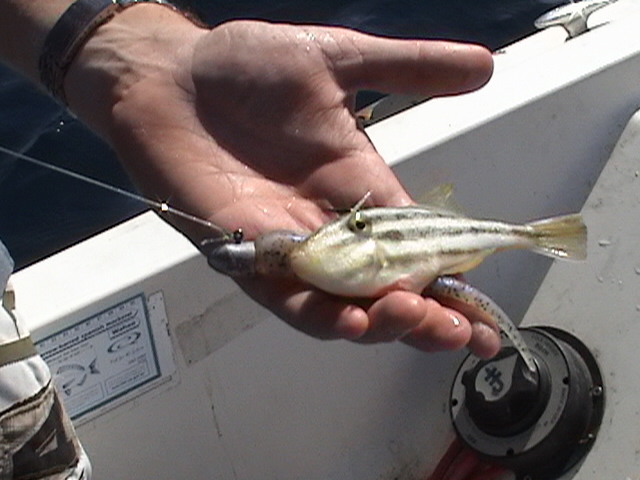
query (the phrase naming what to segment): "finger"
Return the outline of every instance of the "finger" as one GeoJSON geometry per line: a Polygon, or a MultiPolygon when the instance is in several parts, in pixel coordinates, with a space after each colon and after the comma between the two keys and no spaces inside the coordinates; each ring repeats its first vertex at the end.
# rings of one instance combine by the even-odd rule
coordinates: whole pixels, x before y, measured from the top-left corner
{"type": "Polygon", "coordinates": [[[487,359],[496,355],[501,347],[501,341],[500,337],[492,327],[482,322],[472,322],[472,336],[467,346],[472,353],[481,358],[487,359]]]}
{"type": "Polygon", "coordinates": [[[367,311],[369,319],[369,325],[365,334],[358,338],[359,343],[373,343],[394,341],[402,337],[418,326],[424,317],[424,298],[411,292],[396,291],[389,294],[374,302],[367,311]]]}
{"type": "Polygon", "coordinates": [[[366,311],[358,305],[353,304],[346,299],[334,296],[314,289],[310,289],[300,283],[285,279],[269,282],[257,279],[243,279],[237,282],[250,296],[273,312],[287,323],[298,330],[311,336],[322,339],[347,339],[352,340],[361,337],[369,327],[369,321],[366,311]]]}
{"type": "Polygon", "coordinates": [[[485,312],[466,303],[461,301],[457,301],[453,298],[437,298],[454,312],[459,312],[472,323],[472,335],[468,347],[472,353],[482,358],[489,358],[494,356],[501,348],[501,341],[499,328],[494,319],[485,312]]]}
{"type": "Polygon", "coordinates": [[[402,93],[429,96],[444,95],[464,92],[477,89],[489,80],[493,70],[493,60],[490,52],[482,46],[442,41],[422,40],[406,40],[382,38],[342,29],[329,29],[325,35],[319,35],[317,39],[339,84],[347,91],[353,91],[357,89],[371,89],[389,93],[402,93]]]}
{"type": "Polygon", "coordinates": [[[401,339],[405,343],[426,352],[445,350],[459,350],[468,344],[472,335],[472,329],[468,320],[462,315],[455,311],[442,306],[433,299],[425,298],[423,302],[423,316],[418,326],[411,331],[401,339]]]}

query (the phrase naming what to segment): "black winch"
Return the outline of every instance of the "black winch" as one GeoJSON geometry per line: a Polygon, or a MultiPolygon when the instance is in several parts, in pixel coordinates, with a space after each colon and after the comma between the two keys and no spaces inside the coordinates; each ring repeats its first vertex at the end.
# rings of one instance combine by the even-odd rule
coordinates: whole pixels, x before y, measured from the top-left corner
{"type": "Polygon", "coordinates": [[[455,429],[462,440],[483,457],[515,472],[517,478],[523,480],[553,480],[574,466],[590,449],[602,419],[604,406],[604,388],[601,374],[594,357],[583,343],[569,333],[550,327],[534,327],[520,330],[535,359],[537,371],[531,372],[515,349],[507,344],[495,358],[482,360],[470,355],[463,362],[457,373],[451,392],[450,409],[455,429]]]}

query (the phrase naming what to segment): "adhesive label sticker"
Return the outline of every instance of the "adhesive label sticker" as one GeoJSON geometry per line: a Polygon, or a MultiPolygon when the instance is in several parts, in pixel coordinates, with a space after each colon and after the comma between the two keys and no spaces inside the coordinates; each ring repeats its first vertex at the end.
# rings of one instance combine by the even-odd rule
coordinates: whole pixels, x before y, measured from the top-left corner
{"type": "MultiPolygon", "coordinates": [[[[36,348],[51,370],[57,389],[71,419],[75,420],[89,413],[102,410],[121,399],[126,399],[163,376],[154,337],[154,330],[144,294],[140,294],[74,324],[36,343],[36,348]]],[[[156,311],[158,302],[156,297],[154,303],[156,311]]]]}

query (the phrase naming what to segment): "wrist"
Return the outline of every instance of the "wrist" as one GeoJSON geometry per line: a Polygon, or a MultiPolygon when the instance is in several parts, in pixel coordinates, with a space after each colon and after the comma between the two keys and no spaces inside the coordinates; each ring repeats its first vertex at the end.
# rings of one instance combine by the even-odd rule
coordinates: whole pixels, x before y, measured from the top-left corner
{"type": "Polygon", "coordinates": [[[72,60],[64,80],[64,90],[69,107],[99,133],[108,137],[114,109],[126,96],[128,91],[142,82],[172,82],[189,70],[184,67],[189,65],[194,45],[199,37],[207,31],[194,23],[180,12],[155,3],[139,3],[120,12],[94,30],[72,60]]]}

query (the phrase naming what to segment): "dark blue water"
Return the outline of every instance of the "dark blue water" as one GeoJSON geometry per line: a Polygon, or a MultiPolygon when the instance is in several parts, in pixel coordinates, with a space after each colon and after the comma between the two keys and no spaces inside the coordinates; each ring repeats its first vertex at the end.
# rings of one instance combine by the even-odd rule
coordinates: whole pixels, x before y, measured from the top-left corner
{"type": "MultiPolygon", "coordinates": [[[[465,40],[480,43],[495,50],[533,32],[533,20],[542,13],[564,2],[553,0],[362,0],[347,1],[327,0],[262,0],[244,1],[195,0],[181,2],[211,24],[236,18],[250,18],[301,23],[314,23],[346,26],[370,33],[399,37],[465,40]]],[[[18,267],[25,266],[109,227],[144,210],[145,206],[129,199],[20,161],[0,153],[0,237],[13,255],[18,267]]],[[[56,104],[9,70],[0,65],[0,145],[73,170],[121,187],[133,189],[109,147],[56,104]]]]}

